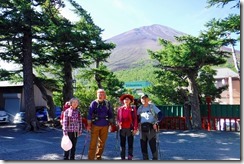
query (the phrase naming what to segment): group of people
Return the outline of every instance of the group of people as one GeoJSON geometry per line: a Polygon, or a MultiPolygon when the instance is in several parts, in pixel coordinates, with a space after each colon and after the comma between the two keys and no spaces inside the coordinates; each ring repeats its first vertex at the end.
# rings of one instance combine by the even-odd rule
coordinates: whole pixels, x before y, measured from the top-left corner
{"type": "MultiPolygon", "coordinates": [[[[102,156],[105,146],[108,135],[110,125],[117,125],[120,138],[120,152],[121,160],[125,160],[127,155],[128,160],[133,160],[133,150],[134,136],[139,130],[140,134],[140,141],[141,149],[143,160],[149,160],[148,149],[148,143],[152,153],[152,160],[158,160],[158,157],[156,141],[156,135],[158,128],[158,124],[161,120],[163,116],[161,111],[153,104],[150,103],[150,100],[147,94],[141,95],[141,101],[142,105],[137,109],[135,105],[133,107],[134,97],[129,94],[124,94],[119,98],[122,104],[117,110],[117,117],[114,116],[114,111],[112,106],[108,100],[106,100],[106,93],[104,89],[98,89],[96,93],[97,94],[97,98],[91,102],[89,108],[87,116],[87,125],[86,129],[90,136],[90,143],[88,153],[88,160],[101,160],[102,156]],[[128,145],[128,151],[126,154],[126,145],[128,145]]],[[[68,135],[73,145],[71,149],[67,151],[64,151],[64,160],[75,160],[75,155],[77,139],[82,133],[82,116],[78,110],[79,100],[76,98],[72,98],[69,102],[69,107],[63,112],[62,121],[63,135],[68,135]]]]}

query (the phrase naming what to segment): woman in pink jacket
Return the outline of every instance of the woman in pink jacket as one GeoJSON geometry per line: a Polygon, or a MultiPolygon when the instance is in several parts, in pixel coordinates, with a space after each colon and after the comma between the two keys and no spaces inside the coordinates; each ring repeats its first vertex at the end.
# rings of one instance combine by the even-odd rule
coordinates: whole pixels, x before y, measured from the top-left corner
{"type": "Polygon", "coordinates": [[[120,151],[121,159],[124,160],[125,160],[126,152],[126,140],[128,143],[128,160],[132,160],[133,154],[133,150],[134,136],[137,132],[138,129],[137,114],[136,108],[132,108],[131,104],[134,100],[134,98],[132,95],[128,94],[125,94],[120,97],[121,104],[122,102],[123,104],[122,106],[118,108],[117,115],[117,123],[119,127],[120,141],[120,151]]]}

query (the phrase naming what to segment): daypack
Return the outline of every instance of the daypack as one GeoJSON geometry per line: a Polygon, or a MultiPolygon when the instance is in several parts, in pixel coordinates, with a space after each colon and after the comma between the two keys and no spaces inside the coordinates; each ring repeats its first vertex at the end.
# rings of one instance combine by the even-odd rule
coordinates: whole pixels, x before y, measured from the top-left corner
{"type": "Polygon", "coordinates": [[[70,105],[64,104],[63,107],[63,109],[60,116],[60,120],[61,126],[63,121],[64,116],[64,112],[70,107],[70,105]]]}
{"type": "MultiPolygon", "coordinates": [[[[110,104],[109,104],[108,100],[104,100],[106,105],[107,110],[109,110],[109,108],[110,104]]],[[[98,109],[99,103],[98,99],[94,100],[96,101],[97,105],[96,109],[98,109]]]]}
{"type": "MultiPolygon", "coordinates": [[[[97,110],[99,107],[99,102],[97,98],[96,100],[95,100],[97,104],[95,105],[97,105],[95,110],[93,111],[92,120],[93,122],[99,119],[98,112],[97,114],[97,110]]],[[[104,100],[106,106],[107,112],[108,112],[110,108],[109,109],[110,106],[110,102],[109,104],[108,100],[104,100]]],[[[108,115],[107,113],[106,119],[108,122],[108,115]]]]}

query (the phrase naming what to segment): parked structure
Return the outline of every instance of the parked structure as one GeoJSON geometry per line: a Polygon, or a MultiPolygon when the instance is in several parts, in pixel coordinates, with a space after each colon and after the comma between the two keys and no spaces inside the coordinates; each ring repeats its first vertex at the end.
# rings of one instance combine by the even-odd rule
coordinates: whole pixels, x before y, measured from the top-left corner
{"type": "Polygon", "coordinates": [[[224,91],[221,93],[221,97],[220,99],[216,99],[216,102],[220,104],[240,104],[240,79],[238,73],[235,72],[228,68],[219,68],[218,67],[216,76],[213,77],[216,79],[216,86],[217,88],[223,86],[228,85],[228,89],[224,91]]]}
{"type": "MultiPolygon", "coordinates": [[[[13,121],[13,119],[16,113],[21,112],[25,112],[24,96],[23,83],[11,83],[8,81],[0,81],[0,109],[4,109],[10,116],[10,120],[13,121]]],[[[41,91],[39,89],[35,84],[34,87],[34,96],[35,106],[47,106],[46,102],[42,97],[41,91]]],[[[47,90],[48,95],[52,95],[51,91],[47,90]]]]}

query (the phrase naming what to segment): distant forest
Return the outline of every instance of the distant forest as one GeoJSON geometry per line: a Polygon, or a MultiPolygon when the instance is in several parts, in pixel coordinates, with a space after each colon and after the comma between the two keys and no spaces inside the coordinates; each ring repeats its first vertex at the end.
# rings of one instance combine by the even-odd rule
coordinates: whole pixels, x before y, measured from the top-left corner
{"type": "MultiPolygon", "coordinates": [[[[153,67],[153,61],[149,62],[147,61],[143,61],[145,62],[140,62],[139,64],[135,64],[135,67],[134,67],[127,69],[116,71],[114,73],[119,80],[124,82],[137,81],[148,81],[154,84],[156,77],[155,73],[153,72],[157,70],[155,69],[157,68],[153,67]]],[[[225,64],[213,67],[214,68],[229,68],[235,72],[237,72],[234,66],[233,60],[232,57],[230,57],[225,64]]]]}

